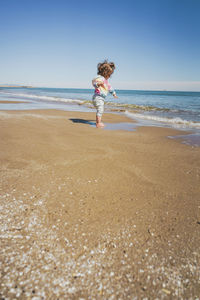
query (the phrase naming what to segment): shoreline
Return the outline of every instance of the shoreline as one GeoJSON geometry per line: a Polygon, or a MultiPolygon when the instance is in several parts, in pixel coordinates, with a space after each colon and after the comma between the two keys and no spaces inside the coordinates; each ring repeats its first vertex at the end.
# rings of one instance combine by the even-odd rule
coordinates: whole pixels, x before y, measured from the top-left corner
{"type": "MultiPolygon", "coordinates": [[[[166,299],[167,296],[174,299],[187,298],[197,298],[199,294],[199,286],[200,238],[199,234],[200,210],[199,202],[200,156],[199,148],[192,148],[165,137],[181,133],[173,129],[153,127],[139,127],[135,131],[109,130],[99,130],[82,121],[95,121],[95,113],[52,110],[30,110],[0,112],[1,138],[0,160],[1,164],[1,200],[0,205],[2,213],[0,222],[1,242],[1,275],[0,292],[2,297],[19,297],[23,299],[29,297],[69,299],[87,298],[104,299],[114,298],[130,299],[134,297],[166,299]]],[[[127,122],[127,117],[115,114],[104,114],[104,122],[113,124],[127,122]]]]}
{"type": "MultiPolygon", "coordinates": [[[[182,95],[177,96],[171,94],[168,97],[164,91],[162,96],[157,91],[150,93],[149,91],[138,93],[135,90],[135,94],[127,93],[131,91],[121,91],[120,97],[120,101],[106,101],[106,111],[115,111],[127,113],[131,119],[135,119],[144,126],[148,125],[169,127],[182,130],[186,130],[199,133],[199,144],[200,142],[200,124],[198,110],[198,98],[200,94],[196,98],[183,92],[182,95]],[[182,102],[183,103],[180,107],[180,96],[181,96],[182,102]]],[[[24,89],[18,90],[22,92],[14,92],[8,91],[8,94],[2,92],[0,96],[4,101],[3,95],[9,99],[17,100],[25,99],[30,103],[30,107],[21,104],[19,108],[23,109],[48,108],[56,109],[84,111],[86,112],[91,110],[92,106],[91,100],[91,90],[86,90],[86,92],[82,89],[66,89],[66,91],[61,89],[52,89],[52,91],[45,89],[43,90],[39,89],[32,92],[26,92],[24,89]]],[[[0,104],[0,109],[6,109],[6,107],[0,104]]],[[[7,109],[11,109],[8,104],[7,109]]],[[[13,108],[17,110],[17,105],[13,108]]]]}
{"type": "Polygon", "coordinates": [[[24,103],[28,103],[25,101],[14,101],[10,100],[12,101],[0,100],[0,104],[13,104],[24,103]]]}
{"type": "MultiPolygon", "coordinates": [[[[192,147],[200,147],[200,134],[199,130],[190,128],[174,128],[172,125],[156,122],[152,120],[145,120],[138,118],[136,114],[132,116],[130,112],[120,108],[121,107],[112,108],[108,106],[105,109],[104,115],[109,114],[118,114],[125,117],[127,119],[126,126],[124,122],[124,124],[109,125],[109,122],[104,129],[107,130],[126,130],[130,131],[135,130],[139,127],[150,127],[167,128],[180,132],[174,136],[168,136],[168,138],[175,139],[181,143],[185,144],[192,147]],[[132,122],[135,123],[132,127],[132,122]]],[[[43,107],[38,106],[31,108],[29,108],[33,102],[29,101],[25,101],[1,100],[0,104],[5,105],[11,105],[9,110],[5,109],[2,110],[2,105],[0,108],[0,112],[13,111],[23,112],[28,110],[33,111],[47,110],[52,109],[52,110],[71,111],[83,112],[84,113],[92,111],[95,112],[94,108],[85,104],[79,104],[75,103],[71,104],[72,105],[63,103],[57,104],[57,108],[53,108],[46,107],[45,102],[43,107]],[[27,105],[27,109],[24,109],[23,105],[27,105]],[[22,105],[19,109],[18,105],[22,105]],[[16,105],[14,109],[14,105],[16,105]]],[[[84,122],[94,127],[95,127],[95,122],[84,122]]]]}

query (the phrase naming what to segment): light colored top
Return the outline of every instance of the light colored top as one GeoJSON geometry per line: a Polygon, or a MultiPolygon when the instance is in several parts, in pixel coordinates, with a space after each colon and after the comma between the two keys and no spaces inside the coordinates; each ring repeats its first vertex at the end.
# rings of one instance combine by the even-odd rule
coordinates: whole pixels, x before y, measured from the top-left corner
{"type": "Polygon", "coordinates": [[[116,93],[108,81],[109,80],[106,80],[103,76],[99,75],[97,77],[92,80],[92,83],[95,89],[95,95],[102,96],[100,97],[106,98],[107,94],[110,93],[114,96],[116,95],[116,93]],[[103,83],[104,85],[104,87],[100,86],[99,87],[99,83],[103,83]]]}

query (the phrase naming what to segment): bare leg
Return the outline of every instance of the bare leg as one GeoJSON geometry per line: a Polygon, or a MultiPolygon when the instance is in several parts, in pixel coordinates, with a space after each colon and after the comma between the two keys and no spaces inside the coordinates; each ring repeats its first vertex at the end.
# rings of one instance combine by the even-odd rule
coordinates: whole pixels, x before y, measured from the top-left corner
{"type": "Polygon", "coordinates": [[[103,128],[104,126],[104,125],[101,121],[101,117],[100,116],[96,116],[96,127],[99,128],[103,128]]]}

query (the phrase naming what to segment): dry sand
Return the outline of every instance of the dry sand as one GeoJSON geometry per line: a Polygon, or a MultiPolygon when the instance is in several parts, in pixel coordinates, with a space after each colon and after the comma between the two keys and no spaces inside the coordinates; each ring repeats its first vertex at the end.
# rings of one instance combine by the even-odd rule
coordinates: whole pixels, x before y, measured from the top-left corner
{"type": "MultiPolygon", "coordinates": [[[[158,128],[139,128],[135,131],[113,131],[97,129],[87,124],[82,123],[82,120],[94,120],[94,113],[48,111],[0,112],[0,136],[1,146],[0,150],[1,170],[0,261],[1,267],[0,282],[0,299],[182,299],[199,299],[200,291],[200,183],[200,148],[187,146],[165,136],[180,134],[174,130],[158,128]]],[[[127,122],[127,117],[111,114],[104,114],[104,122],[127,122]]]]}

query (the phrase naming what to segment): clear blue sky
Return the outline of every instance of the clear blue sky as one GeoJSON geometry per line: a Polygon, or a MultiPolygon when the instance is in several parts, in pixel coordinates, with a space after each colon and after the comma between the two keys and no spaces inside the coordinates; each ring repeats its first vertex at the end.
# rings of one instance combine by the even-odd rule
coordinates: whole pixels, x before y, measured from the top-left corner
{"type": "Polygon", "coordinates": [[[117,67],[116,72],[112,77],[111,82],[116,89],[155,89],[200,90],[200,0],[150,0],[98,1],[36,0],[32,1],[24,0],[0,0],[0,83],[23,84],[38,86],[59,87],[72,87],[91,88],[91,80],[96,74],[96,64],[106,58],[115,62],[117,67]]]}

